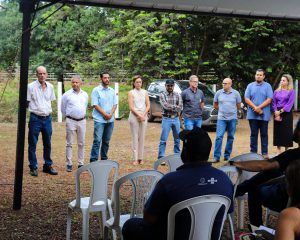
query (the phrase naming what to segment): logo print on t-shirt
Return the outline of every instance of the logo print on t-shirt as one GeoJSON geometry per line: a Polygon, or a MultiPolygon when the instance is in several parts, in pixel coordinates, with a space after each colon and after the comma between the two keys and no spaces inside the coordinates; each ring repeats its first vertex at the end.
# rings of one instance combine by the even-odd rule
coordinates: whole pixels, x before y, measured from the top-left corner
{"type": "Polygon", "coordinates": [[[214,179],[213,177],[207,181],[211,184],[215,184],[217,181],[218,183],[217,179],[214,179]]]}
{"type": "Polygon", "coordinates": [[[207,185],[206,181],[205,183],[205,178],[201,178],[199,183],[197,184],[200,185],[207,185]]]}

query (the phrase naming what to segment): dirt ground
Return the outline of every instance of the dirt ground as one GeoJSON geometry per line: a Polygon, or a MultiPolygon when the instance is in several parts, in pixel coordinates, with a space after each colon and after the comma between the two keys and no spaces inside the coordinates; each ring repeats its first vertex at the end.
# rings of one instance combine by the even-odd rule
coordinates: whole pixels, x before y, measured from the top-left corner
{"type": "MultiPolygon", "coordinates": [[[[67,173],[65,169],[65,128],[64,123],[53,123],[52,156],[54,163],[54,168],[60,173],[56,176],[52,176],[42,173],[42,143],[40,138],[37,151],[39,166],[39,176],[36,178],[29,175],[27,156],[27,140],[25,144],[24,167],[23,193],[22,206],[21,210],[17,211],[12,210],[13,199],[16,141],[17,124],[0,123],[0,166],[1,171],[0,180],[0,239],[65,239],[67,208],[68,204],[75,196],[74,173],[67,173]]],[[[109,158],[120,162],[120,175],[122,176],[133,171],[143,169],[151,169],[157,156],[160,133],[160,122],[148,123],[145,145],[145,164],[142,166],[136,166],[132,165],[131,149],[131,142],[129,126],[126,120],[115,121],[115,126],[110,146],[109,154],[109,158]]],[[[247,120],[240,120],[236,132],[232,157],[240,154],[249,152],[249,138],[250,132],[247,120]]],[[[93,122],[89,120],[87,124],[87,129],[85,154],[85,160],[88,164],[92,142],[93,126],[93,122]]],[[[76,214],[72,222],[72,239],[81,239],[81,214],[76,214]]],[[[100,233],[98,225],[98,218],[93,216],[90,221],[90,239],[99,239],[100,233]]],[[[269,150],[270,154],[275,154],[275,149],[272,145],[273,127],[273,123],[270,121],[269,130],[269,150]]],[[[170,134],[166,153],[171,155],[173,141],[170,134]]],[[[214,144],[215,138],[215,131],[209,129],[209,134],[214,144]]],[[[73,147],[74,161],[74,167],[76,167],[76,151],[77,147],[73,147]]],[[[210,157],[212,159],[213,148],[210,157]]],[[[222,162],[217,165],[222,165],[222,162]]]]}

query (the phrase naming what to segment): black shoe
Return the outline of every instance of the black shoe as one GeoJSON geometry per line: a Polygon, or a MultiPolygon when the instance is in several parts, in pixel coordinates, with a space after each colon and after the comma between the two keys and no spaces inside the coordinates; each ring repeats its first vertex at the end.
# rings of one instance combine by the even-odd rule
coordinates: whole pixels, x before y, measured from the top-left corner
{"type": "Polygon", "coordinates": [[[228,161],[229,159],[228,158],[224,158],[224,161],[228,161]]]}
{"type": "Polygon", "coordinates": [[[37,169],[30,169],[30,175],[36,177],[38,176],[38,172],[37,169]]]}
{"type": "Polygon", "coordinates": [[[78,169],[82,167],[83,166],[85,165],[78,165],[78,169]]]}
{"type": "Polygon", "coordinates": [[[56,175],[59,173],[53,169],[52,166],[50,166],[44,165],[43,168],[43,172],[46,173],[50,174],[51,175],[56,175]]]}

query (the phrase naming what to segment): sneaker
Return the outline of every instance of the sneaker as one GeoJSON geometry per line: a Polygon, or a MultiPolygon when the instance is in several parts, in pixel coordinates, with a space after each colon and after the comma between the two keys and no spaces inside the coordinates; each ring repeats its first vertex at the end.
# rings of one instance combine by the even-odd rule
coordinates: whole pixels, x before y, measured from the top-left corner
{"type": "Polygon", "coordinates": [[[72,165],[67,165],[66,168],[67,173],[68,172],[72,172],[72,165]]]}
{"type": "Polygon", "coordinates": [[[51,175],[57,175],[58,173],[58,172],[54,170],[52,166],[43,165],[43,172],[46,173],[50,174],[51,175]]]}
{"type": "Polygon", "coordinates": [[[78,165],[78,169],[84,166],[85,165],[78,165]]]}
{"type": "Polygon", "coordinates": [[[30,169],[30,175],[36,177],[38,176],[38,172],[37,169],[30,169]]]}

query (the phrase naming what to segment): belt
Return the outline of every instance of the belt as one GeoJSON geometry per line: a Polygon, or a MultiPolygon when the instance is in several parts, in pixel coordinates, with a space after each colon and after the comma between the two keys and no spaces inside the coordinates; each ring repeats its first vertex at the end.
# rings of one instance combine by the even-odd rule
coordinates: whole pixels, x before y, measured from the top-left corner
{"type": "Polygon", "coordinates": [[[163,114],[163,117],[171,118],[175,118],[178,117],[178,114],[173,115],[169,114],[163,114]]]}
{"type": "Polygon", "coordinates": [[[69,116],[67,116],[65,117],[73,120],[76,121],[81,121],[85,119],[86,117],[81,118],[79,119],[73,118],[69,116]]]}
{"type": "Polygon", "coordinates": [[[36,114],[32,112],[31,113],[31,114],[40,119],[45,119],[49,117],[50,115],[45,116],[41,116],[36,114]]]}

